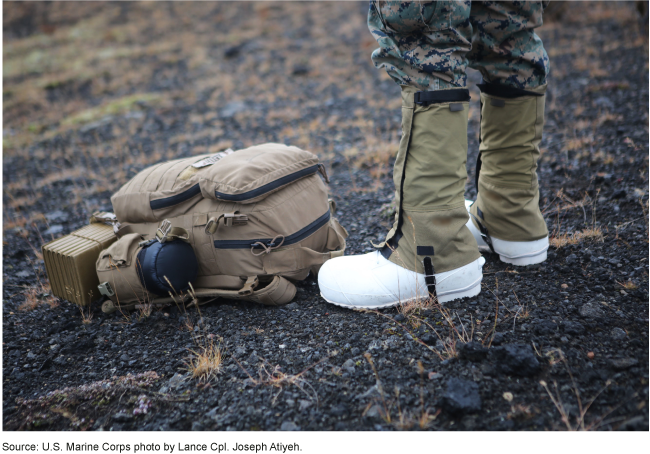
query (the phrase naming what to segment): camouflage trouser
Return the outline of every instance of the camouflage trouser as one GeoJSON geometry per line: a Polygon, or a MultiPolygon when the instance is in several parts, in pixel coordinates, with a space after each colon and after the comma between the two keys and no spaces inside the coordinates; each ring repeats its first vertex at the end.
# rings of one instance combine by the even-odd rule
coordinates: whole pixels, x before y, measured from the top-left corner
{"type": "Polygon", "coordinates": [[[371,0],[368,17],[368,26],[380,47],[373,52],[372,59],[376,67],[384,67],[392,78],[400,85],[408,85],[424,91],[466,87],[466,66],[479,70],[486,82],[509,85],[522,89],[535,88],[545,84],[549,68],[549,60],[541,40],[533,30],[543,24],[542,13],[546,2],[534,1],[490,1],[380,2],[371,0]]]}

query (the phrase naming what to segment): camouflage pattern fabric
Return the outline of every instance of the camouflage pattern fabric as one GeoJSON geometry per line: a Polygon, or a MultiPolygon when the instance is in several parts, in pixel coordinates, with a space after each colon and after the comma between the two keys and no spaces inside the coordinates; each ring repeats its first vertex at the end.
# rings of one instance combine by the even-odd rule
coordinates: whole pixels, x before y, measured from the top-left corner
{"type": "Polygon", "coordinates": [[[482,2],[460,1],[413,2],[371,1],[368,16],[368,26],[380,47],[373,52],[371,57],[376,67],[384,67],[390,76],[400,85],[413,86],[420,90],[434,90],[466,87],[466,66],[479,70],[486,82],[510,85],[522,89],[538,87],[546,83],[546,77],[549,72],[549,60],[541,40],[533,30],[543,24],[542,15],[546,2],[506,1],[488,1],[482,2]]]}

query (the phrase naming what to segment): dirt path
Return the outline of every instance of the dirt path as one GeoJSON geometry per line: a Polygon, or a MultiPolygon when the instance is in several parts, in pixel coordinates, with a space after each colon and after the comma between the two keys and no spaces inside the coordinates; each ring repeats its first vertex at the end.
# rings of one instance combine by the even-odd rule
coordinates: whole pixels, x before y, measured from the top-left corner
{"type": "MultiPolygon", "coordinates": [[[[375,45],[365,26],[366,3],[166,3],[4,4],[3,181],[3,429],[261,430],[560,430],[580,428],[607,430],[648,430],[648,47],[634,3],[569,4],[560,17],[549,18],[540,32],[551,59],[552,71],[540,175],[543,208],[554,243],[547,262],[537,269],[515,270],[488,255],[481,296],[426,310],[359,313],[330,306],[320,298],[313,277],[301,283],[295,301],[281,309],[223,301],[185,312],[175,307],[149,313],[103,315],[97,304],[83,314],[72,304],[51,297],[39,250],[42,243],[81,227],[95,209],[111,210],[109,196],[136,172],[158,161],[270,141],[290,143],[316,152],[328,168],[341,222],[350,231],[349,253],[365,252],[387,232],[392,186],[390,171],[401,128],[399,90],[368,58],[375,45]],[[223,364],[215,379],[205,384],[186,374],[192,352],[220,345],[223,364]],[[579,410],[596,397],[585,416],[579,410]]],[[[477,150],[478,90],[472,85],[467,197],[474,197],[473,168],[477,150]]]]}

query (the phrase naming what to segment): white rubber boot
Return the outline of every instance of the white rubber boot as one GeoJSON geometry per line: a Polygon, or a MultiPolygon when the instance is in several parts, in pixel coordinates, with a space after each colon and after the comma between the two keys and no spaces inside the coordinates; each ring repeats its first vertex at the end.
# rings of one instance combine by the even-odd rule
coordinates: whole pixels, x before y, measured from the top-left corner
{"type": "MultiPolygon", "coordinates": [[[[358,309],[377,309],[390,307],[429,297],[425,275],[408,270],[397,265],[384,258],[378,250],[367,254],[338,257],[327,261],[321,268],[318,275],[318,281],[322,296],[327,302],[344,307],[358,309]]],[[[482,276],[482,266],[486,261],[482,257],[462,267],[435,275],[438,302],[442,303],[461,298],[475,296],[480,293],[482,276]]]]}
{"type": "MultiPolygon", "coordinates": [[[[490,236],[494,252],[498,254],[501,261],[518,266],[526,266],[540,263],[546,260],[549,245],[548,236],[538,240],[526,242],[518,242],[501,240],[490,236]]],[[[473,222],[471,214],[466,225],[472,233],[477,242],[480,251],[485,252],[491,252],[490,247],[484,239],[482,234],[473,222]]],[[[469,212],[471,206],[474,202],[469,200],[465,200],[466,207],[469,212]]]]}

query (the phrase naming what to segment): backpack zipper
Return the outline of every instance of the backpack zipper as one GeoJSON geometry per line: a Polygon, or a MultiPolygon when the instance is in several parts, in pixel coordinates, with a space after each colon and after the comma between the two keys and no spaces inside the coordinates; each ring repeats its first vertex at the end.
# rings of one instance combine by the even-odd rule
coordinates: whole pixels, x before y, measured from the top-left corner
{"type": "Polygon", "coordinates": [[[317,164],[285,176],[264,185],[258,188],[239,194],[228,194],[215,191],[215,197],[220,200],[235,202],[239,202],[261,196],[278,188],[289,184],[299,179],[316,173],[320,166],[317,164]]]}
{"type": "MultiPolygon", "coordinates": [[[[307,238],[330,221],[330,210],[305,227],[294,233],[285,237],[284,239],[283,246],[297,243],[307,238]]],[[[264,244],[268,247],[276,246],[272,238],[267,238],[265,239],[235,240],[214,240],[214,247],[217,249],[247,249],[252,247],[261,248],[261,246],[254,244],[259,242],[264,244]]]]}
{"type": "Polygon", "coordinates": [[[200,185],[197,184],[180,193],[170,197],[150,201],[150,206],[152,210],[156,210],[173,206],[184,202],[201,193],[200,185]]]}

